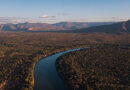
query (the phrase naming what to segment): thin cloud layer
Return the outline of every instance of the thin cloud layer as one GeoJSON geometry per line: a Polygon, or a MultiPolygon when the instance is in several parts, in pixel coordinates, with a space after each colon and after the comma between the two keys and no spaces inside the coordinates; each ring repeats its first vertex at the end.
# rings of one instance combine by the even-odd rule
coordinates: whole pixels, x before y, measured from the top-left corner
{"type": "Polygon", "coordinates": [[[55,18],[57,16],[55,16],[43,15],[44,16],[40,16],[40,18],[55,18]]]}

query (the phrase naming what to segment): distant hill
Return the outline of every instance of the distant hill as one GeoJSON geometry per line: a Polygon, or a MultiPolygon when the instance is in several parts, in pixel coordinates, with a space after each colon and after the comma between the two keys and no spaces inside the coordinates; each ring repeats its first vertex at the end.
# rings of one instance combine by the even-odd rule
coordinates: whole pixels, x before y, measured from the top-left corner
{"type": "Polygon", "coordinates": [[[59,23],[54,24],[40,23],[26,23],[12,24],[1,24],[0,26],[0,30],[7,31],[45,31],[60,30],[72,30],[76,29],[87,28],[89,27],[102,25],[111,24],[115,22],[61,22],[59,23]]]}
{"type": "Polygon", "coordinates": [[[63,31],[61,32],[72,33],[94,33],[98,32],[107,33],[124,33],[122,32],[130,33],[130,19],[129,21],[121,22],[107,25],[96,26],[87,28],[80,29],[67,31],[63,31]]]}
{"type": "Polygon", "coordinates": [[[65,29],[66,30],[70,30],[77,29],[86,28],[90,27],[95,26],[105,25],[115,23],[113,22],[62,22],[58,23],[52,25],[57,26],[65,29]]]}
{"type": "Polygon", "coordinates": [[[61,29],[55,26],[50,25],[52,24],[40,23],[20,23],[18,24],[4,24],[2,28],[2,30],[7,31],[42,31],[47,30],[45,31],[50,30],[57,30],[61,29]]]}

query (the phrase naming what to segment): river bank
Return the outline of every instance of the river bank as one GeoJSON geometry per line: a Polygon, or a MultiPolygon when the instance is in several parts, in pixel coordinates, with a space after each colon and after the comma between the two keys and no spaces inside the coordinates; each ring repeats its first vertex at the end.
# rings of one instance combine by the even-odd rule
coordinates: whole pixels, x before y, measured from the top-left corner
{"type": "Polygon", "coordinates": [[[129,73],[130,58],[128,53],[130,53],[130,50],[128,46],[125,46],[125,48],[121,46],[119,47],[115,46],[113,47],[109,46],[111,47],[102,47],[86,49],[78,51],[71,52],[63,55],[58,58],[56,62],[56,67],[59,74],[59,75],[64,82],[67,86],[68,90],[82,90],[93,89],[91,90],[100,89],[129,89],[129,85],[130,83],[128,77],[129,73]]]}
{"type": "MultiPolygon", "coordinates": [[[[54,83],[50,85],[54,86],[53,87],[53,90],[55,86],[56,89],[55,90],[60,87],[61,89],[62,87],[62,90],[63,90],[62,86],[63,88],[63,84],[59,86],[59,87],[56,87],[55,83],[52,82],[55,82],[61,84],[62,82],[58,76],[57,73],[55,66],[55,62],[58,57],[62,54],[69,51],[71,51],[71,50],[67,50],[68,51],[64,50],[64,51],[56,53],[40,60],[40,62],[39,60],[35,66],[35,70],[34,68],[35,73],[34,71],[35,83],[34,90],[38,90],[36,89],[41,90],[44,88],[44,89],[48,89],[47,84],[48,86],[50,83],[54,83]],[[50,73],[47,75],[45,74],[50,73]],[[39,85],[42,84],[41,86],[39,85]],[[53,74],[53,78],[52,76],[53,74]],[[47,85],[45,85],[46,83],[47,85]],[[49,80],[46,80],[47,79],[49,80]]],[[[73,50],[79,50],[77,49],[72,49],[73,52],[73,50]]],[[[81,45],[80,47],[82,47],[81,45]]],[[[50,90],[50,87],[49,89],[50,90]]]]}

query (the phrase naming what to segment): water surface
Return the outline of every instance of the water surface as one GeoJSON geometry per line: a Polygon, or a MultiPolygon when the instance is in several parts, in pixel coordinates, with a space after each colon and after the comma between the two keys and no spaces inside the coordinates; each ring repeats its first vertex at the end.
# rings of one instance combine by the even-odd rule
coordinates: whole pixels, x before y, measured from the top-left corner
{"type": "Polygon", "coordinates": [[[78,49],[73,49],[58,53],[55,54],[47,57],[41,60],[36,64],[34,72],[34,77],[35,81],[34,90],[66,90],[65,84],[64,83],[58,75],[57,71],[56,70],[55,63],[58,57],[62,55],[63,54],[73,51],[76,51],[84,48],[76,48],[78,49]]]}

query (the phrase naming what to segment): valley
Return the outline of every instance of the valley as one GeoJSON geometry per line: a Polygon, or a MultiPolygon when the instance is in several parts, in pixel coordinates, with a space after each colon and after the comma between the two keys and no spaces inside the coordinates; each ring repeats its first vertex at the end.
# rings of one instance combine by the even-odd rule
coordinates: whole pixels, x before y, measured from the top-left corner
{"type": "Polygon", "coordinates": [[[130,90],[130,25],[130,0],[0,0],[0,90],[130,90]]]}
{"type": "Polygon", "coordinates": [[[52,54],[62,51],[70,49],[82,47],[100,45],[98,46],[105,44],[127,45],[129,45],[130,43],[130,35],[125,33],[120,35],[113,34],[97,33],[91,33],[86,34],[78,33],[67,33],[41,32],[37,32],[33,33],[29,32],[0,32],[0,47],[1,45],[0,52],[0,85],[4,85],[2,88],[9,90],[12,89],[17,89],[21,90],[26,89],[33,89],[34,85],[34,75],[33,77],[34,68],[35,64],[41,59],[52,54]]]}

